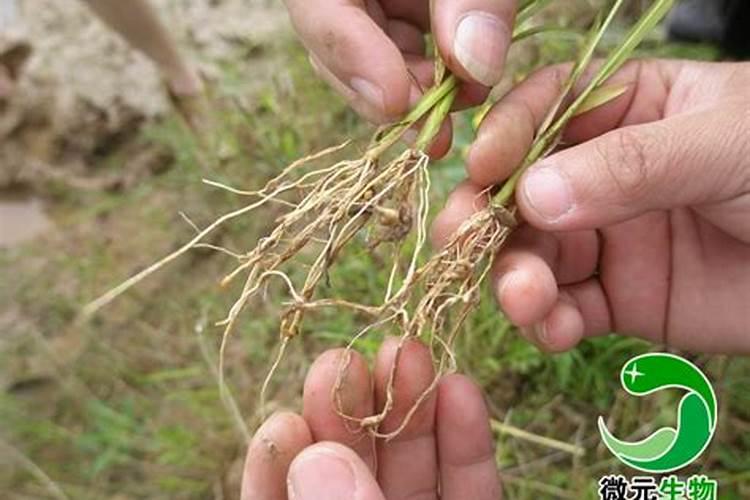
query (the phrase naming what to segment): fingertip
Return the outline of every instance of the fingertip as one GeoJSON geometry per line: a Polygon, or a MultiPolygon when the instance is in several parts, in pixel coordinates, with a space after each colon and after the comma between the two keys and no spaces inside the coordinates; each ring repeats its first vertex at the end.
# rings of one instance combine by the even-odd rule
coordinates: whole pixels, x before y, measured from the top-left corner
{"type": "Polygon", "coordinates": [[[442,415],[452,415],[465,416],[463,410],[467,408],[474,410],[481,410],[478,412],[469,412],[470,416],[479,413],[487,416],[487,410],[483,394],[478,385],[468,376],[461,374],[449,374],[442,378],[438,387],[438,412],[442,415]]]}
{"type": "Polygon", "coordinates": [[[291,462],[303,449],[312,443],[311,433],[304,419],[295,413],[287,412],[279,412],[271,416],[256,432],[248,445],[242,482],[241,499],[246,500],[261,498],[283,498],[285,490],[285,478],[291,462]]]}
{"type": "Polygon", "coordinates": [[[470,82],[465,82],[460,85],[455,101],[454,109],[463,109],[478,106],[486,101],[492,89],[483,85],[470,82]]]}
{"type": "Polygon", "coordinates": [[[555,353],[567,352],[577,346],[583,338],[585,325],[583,317],[579,309],[573,302],[572,298],[562,291],[560,298],[555,306],[543,322],[537,324],[532,327],[532,335],[538,346],[546,352],[555,353]]]}
{"type": "Polygon", "coordinates": [[[520,212],[527,222],[537,228],[549,230],[574,229],[572,225],[572,217],[577,207],[574,189],[562,166],[555,161],[555,157],[551,157],[529,168],[521,177],[516,193],[516,200],[520,212]]]}
{"type": "Polygon", "coordinates": [[[429,348],[422,342],[416,339],[404,339],[394,336],[388,336],[384,340],[376,356],[375,373],[376,377],[387,374],[399,355],[399,363],[410,364],[410,371],[418,375],[417,379],[426,372],[433,373],[432,360],[429,348]],[[414,370],[415,367],[421,370],[414,370]]]}
{"type": "Polygon", "coordinates": [[[322,441],[314,444],[308,447],[300,453],[295,458],[290,467],[290,475],[294,474],[299,465],[304,462],[310,460],[315,460],[322,456],[334,457],[345,462],[350,466],[355,466],[360,459],[350,448],[339,443],[330,441],[322,441]]]}
{"type": "Polygon", "coordinates": [[[295,450],[312,442],[312,437],[308,426],[302,416],[290,411],[279,411],[269,417],[256,432],[251,441],[249,452],[270,457],[286,451],[295,450]]]}
{"type": "Polygon", "coordinates": [[[444,157],[450,150],[453,138],[453,125],[450,117],[444,121],[435,138],[428,148],[427,153],[432,159],[439,159],[444,157]]]}
{"type": "Polygon", "coordinates": [[[481,135],[477,135],[474,141],[468,148],[465,159],[465,167],[468,178],[479,185],[486,185],[486,179],[482,176],[484,168],[480,168],[483,163],[483,150],[479,143],[481,139],[481,135]]]}
{"type": "Polygon", "coordinates": [[[308,57],[311,65],[316,74],[327,83],[361,116],[373,124],[385,124],[395,121],[408,111],[413,94],[411,81],[404,61],[392,62],[389,69],[378,71],[369,68],[368,74],[363,76],[357,75],[351,76],[347,79],[340,78],[332,69],[325,65],[315,53],[311,52],[308,57]]]}
{"type": "MultiPolygon", "coordinates": [[[[438,132],[430,144],[426,149],[425,153],[432,159],[436,160],[442,158],[449,152],[451,145],[453,132],[451,119],[447,118],[442,124],[438,132]]],[[[411,147],[414,147],[419,135],[419,131],[421,128],[421,124],[407,130],[402,137],[402,141],[411,147]]]]}
{"type": "MultiPolygon", "coordinates": [[[[388,400],[388,386],[393,374],[393,393],[399,396],[392,401],[393,406],[378,430],[386,434],[393,431],[401,426],[418,400],[431,385],[435,379],[435,371],[430,350],[425,344],[418,340],[389,337],[383,343],[376,357],[374,375],[378,408],[383,408],[388,400]]],[[[434,425],[434,395],[429,395],[411,416],[408,425],[398,434],[398,439],[409,439],[409,437],[423,433],[434,425]]]]}
{"type": "Polygon", "coordinates": [[[459,228],[463,222],[467,220],[487,203],[487,198],[480,195],[484,190],[480,187],[468,181],[464,181],[455,188],[448,197],[444,209],[436,216],[431,229],[431,240],[435,248],[442,248],[447,244],[452,236],[459,228]]]}
{"type": "Polygon", "coordinates": [[[396,121],[409,111],[410,107],[411,91],[412,85],[404,64],[404,70],[400,75],[391,77],[390,76],[384,77],[384,82],[377,88],[383,94],[383,117],[384,121],[378,123],[390,123],[396,121]]]}
{"type": "Polygon", "coordinates": [[[315,359],[307,374],[304,385],[304,394],[315,397],[324,389],[330,389],[340,374],[345,373],[344,385],[360,386],[369,382],[369,370],[366,361],[362,355],[355,350],[340,348],[326,351],[315,359]]]}
{"type": "Polygon", "coordinates": [[[386,113],[382,90],[378,87],[370,83],[363,79],[356,77],[349,82],[344,82],[329,69],[314,53],[310,52],[308,58],[310,64],[317,76],[326,82],[335,92],[339,94],[354,111],[366,120],[375,124],[381,124],[386,123],[389,119],[386,113]],[[361,97],[352,85],[359,85],[370,97],[361,97]],[[370,99],[376,100],[378,102],[371,102],[370,99]]]}
{"type": "MultiPolygon", "coordinates": [[[[504,313],[512,323],[520,327],[527,327],[539,322],[549,314],[557,299],[557,286],[554,275],[547,265],[539,259],[532,256],[517,259],[516,267],[500,271],[496,274],[499,276],[495,286],[495,293],[498,304],[504,313]]],[[[501,269],[503,265],[502,259],[498,265],[501,269]]]]}
{"type": "Polygon", "coordinates": [[[495,147],[489,139],[487,134],[480,133],[471,145],[468,150],[465,162],[466,173],[469,179],[474,183],[481,186],[490,186],[500,181],[503,177],[502,173],[498,171],[501,166],[498,156],[494,152],[495,147]]]}
{"type": "Polygon", "coordinates": [[[605,290],[601,282],[598,277],[594,277],[581,282],[564,287],[561,291],[561,296],[566,300],[576,306],[582,315],[584,326],[584,337],[592,337],[609,333],[614,329],[612,315],[610,311],[610,304],[605,290]]]}
{"type": "Polygon", "coordinates": [[[474,183],[484,186],[496,185],[510,176],[523,160],[535,136],[534,118],[524,105],[509,99],[498,103],[485,117],[481,124],[476,138],[469,151],[466,162],[467,175],[474,183]]]}
{"type": "Polygon", "coordinates": [[[371,472],[358,455],[348,447],[332,442],[321,442],[307,448],[298,455],[291,464],[287,481],[288,497],[295,500],[332,499],[354,498],[364,500],[382,500],[383,497],[371,472]]]}
{"type": "MultiPolygon", "coordinates": [[[[303,415],[308,422],[316,440],[344,440],[347,444],[356,445],[362,439],[350,431],[338,413],[339,411],[356,418],[366,417],[372,411],[373,403],[370,372],[366,361],[359,352],[343,349],[334,349],[325,352],[315,360],[309,371],[304,384],[303,395],[303,415]],[[336,392],[334,405],[334,389],[336,392]]],[[[361,451],[367,453],[366,442],[361,451]]]]}
{"type": "Polygon", "coordinates": [[[477,0],[441,0],[436,2],[433,14],[436,39],[439,49],[449,68],[462,79],[479,83],[486,86],[493,86],[499,83],[503,73],[507,52],[510,44],[515,8],[515,1],[477,0]]]}

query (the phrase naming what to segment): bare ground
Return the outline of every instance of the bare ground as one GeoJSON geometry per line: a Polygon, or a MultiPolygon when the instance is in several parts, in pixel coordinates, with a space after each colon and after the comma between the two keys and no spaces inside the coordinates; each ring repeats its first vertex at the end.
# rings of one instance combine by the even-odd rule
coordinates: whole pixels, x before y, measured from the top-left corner
{"type": "MultiPolygon", "coordinates": [[[[25,0],[20,5],[20,15],[5,38],[26,40],[31,44],[33,52],[21,76],[17,91],[6,110],[0,116],[0,160],[4,167],[0,173],[0,187],[16,183],[34,183],[47,178],[62,179],[79,187],[99,187],[98,183],[85,178],[95,173],[101,153],[114,146],[120,147],[137,133],[139,125],[164,115],[169,108],[161,80],[153,65],[141,54],[131,49],[92,15],[82,2],[59,0],[25,0]]],[[[225,65],[235,63],[238,57],[253,58],[254,51],[290,37],[285,13],[278,2],[263,0],[180,1],[156,0],[164,21],[179,42],[185,53],[211,82],[220,76],[225,65]]],[[[268,84],[278,67],[272,59],[260,57],[251,63],[240,67],[236,77],[246,83],[250,90],[268,84]]]]}

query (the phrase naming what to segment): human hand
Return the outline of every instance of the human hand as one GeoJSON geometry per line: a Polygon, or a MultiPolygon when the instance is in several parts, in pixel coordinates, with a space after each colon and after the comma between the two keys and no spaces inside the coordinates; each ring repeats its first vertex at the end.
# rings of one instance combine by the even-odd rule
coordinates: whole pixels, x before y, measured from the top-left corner
{"type": "Polygon", "coordinates": [[[462,80],[475,83],[463,87],[459,102],[478,104],[486,98],[487,89],[500,81],[511,37],[517,0],[434,0],[434,12],[430,13],[430,0],[285,0],[293,25],[310,53],[311,60],[319,74],[344,96],[354,109],[370,120],[379,123],[396,119],[418,100],[422,89],[430,86],[433,75],[433,65],[425,56],[424,32],[432,31],[442,57],[451,71],[462,80]]]}
{"type": "MultiPolygon", "coordinates": [[[[652,341],[699,352],[750,353],[750,96],[750,64],[715,64],[679,61],[638,61],[628,64],[613,80],[613,84],[626,84],[628,90],[618,98],[575,119],[568,127],[564,143],[573,144],[532,166],[521,178],[516,197],[521,216],[528,223],[517,231],[497,258],[494,268],[493,288],[501,308],[528,338],[547,351],[562,351],[572,348],[583,338],[615,331],[640,336],[652,341]]],[[[519,165],[546,113],[558,95],[569,66],[542,69],[512,91],[498,103],[483,124],[467,158],[468,180],[455,190],[433,228],[434,241],[439,246],[474,209],[477,195],[484,187],[501,183],[519,165]]]]}
{"type": "MultiPolygon", "coordinates": [[[[344,350],[332,350],[321,355],[310,369],[304,387],[302,416],[292,413],[277,413],[267,420],[257,432],[249,446],[243,477],[242,500],[322,500],[364,500],[422,498],[495,500],[501,496],[487,409],[478,387],[465,376],[449,374],[440,380],[436,390],[419,408],[401,434],[389,442],[374,441],[364,432],[353,433],[334,409],[331,396],[344,350]]],[[[396,355],[398,340],[388,339],[377,355],[372,376],[363,357],[352,351],[341,392],[342,407],[348,415],[360,418],[372,415],[383,406],[390,368],[396,355]]],[[[394,387],[395,405],[379,429],[386,433],[398,428],[415,401],[435,378],[430,352],[423,344],[413,341],[405,344],[401,353],[394,387]]]]}

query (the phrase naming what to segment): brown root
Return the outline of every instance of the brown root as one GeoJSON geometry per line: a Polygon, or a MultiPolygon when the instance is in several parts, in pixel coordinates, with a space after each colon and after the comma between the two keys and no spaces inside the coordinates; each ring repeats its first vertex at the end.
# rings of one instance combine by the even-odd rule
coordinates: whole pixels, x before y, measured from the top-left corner
{"type": "Polygon", "coordinates": [[[317,308],[336,306],[376,314],[380,309],[338,300],[315,300],[316,290],[327,277],[328,271],[345,247],[365,228],[369,228],[368,245],[371,249],[386,242],[398,245],[411,231],[415,218],[419,221],[419,239],[425,241],[427,209],[427,172],[428,156],[409,150],[382,166],[366,156],[357,161],[346,161],[292,180],[287,179],[288,172],[283,172],[260,192],[252,194],[267,199],[277,199],[279,190],[303,192],[300,202],[285,201],[293,208],[280,217],[271,233],[259,241],[254,249],[241,256],[239,265],[221,281],[225,285],[241,274],[245,276],[242,292],[220,325],[224,326],[220,360],[223,356],[228,339],[240,314],[249,301],[261,291],[270,277],[280,278],[285,284],[291,299],[281,317],[280,336],[283,343],[300,334],[306,313],[317,308]],[[303,279],[297,284],[283,271],[286,264],[311,256],[312,260],[303,279]],[[413,215],[414,206],[419,208],[413,215]]]}
{"type": "Polygon", "coordinates": [[[365,328],[352,342],[349,347],[361,336],[371,329],[390,323],[401,332],[400,342],[389,375],[384,406],[378,414],[358,419],[344,414],[339,399],[340,382],[345,378],[346,364],[339,367],[338,381],[332,399],[340,415],[347,420],[355,422],[360,429],[366,429],[372,436],[388,440],[394,438],[404,430],[425,400],[433,393],[441,377],[455,370],[456,363],[452,347],[466,317],[476,306],[480,297],[479,290],[490,270],[493,258],[503,245],[516,225],[515,210],[491,205],[478,212],[462,225],[445,247],[422,266],[409,272],[401,287],[381,308],[384,319],[365,328]],[[438,364],[435,378],[414,403],[400,424],[392,432],[382,433],[378,429],[394,406],[394,387],[401,350],[406,341],[414,338],[419,338],[427,341],[438,364]]]}

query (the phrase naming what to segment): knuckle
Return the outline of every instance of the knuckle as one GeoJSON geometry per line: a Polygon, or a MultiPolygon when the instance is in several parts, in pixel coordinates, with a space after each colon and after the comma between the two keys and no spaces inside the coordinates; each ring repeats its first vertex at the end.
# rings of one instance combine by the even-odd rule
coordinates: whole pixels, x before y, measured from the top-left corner
{"type": "Polygon", "coordinates": [[[550,73],[549,78],[553,83],[556,89],[561,90],[564,88],[570,76],[570,73],[573,68],[572,63],[561,63],[553,66],[549,69],[550,73]]]}
{"type": "Polygon", "coordinates": [[[597,159],[604,167],[605,173],[612,181],[621,196],[625,199],[636,199],[645,196],[654,182],[654,176],[660,171],[654,163],[660,155],[652,154],[656,146],[652,138],[626,128],[615,132],[606,140],[596,142],[596,149],[597,159]]]}

